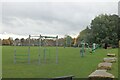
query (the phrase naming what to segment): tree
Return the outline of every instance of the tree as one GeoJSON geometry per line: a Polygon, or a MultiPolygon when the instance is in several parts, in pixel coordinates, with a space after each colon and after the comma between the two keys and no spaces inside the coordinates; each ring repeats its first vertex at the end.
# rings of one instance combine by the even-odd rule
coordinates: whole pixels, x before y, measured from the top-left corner
{"type": "Polygon", "coordinates": [[[10,45],[13,45],[13,39],[14,38],[10,37],[8,39],[10,43],[10,45]]]}
{"type": "Polygon", "coordinates": [[[0,47],[2,44],[2,40],[0,38],[0,47]]]}
{"type": "Polygon", "coordinates": [[[83,40],[88,43],[90,43],[92,40],[91,30],[87,25],[86,29],[82,30],[79,34],[77,38],[77,42],[79,45],[82,40],[83,40]]]}
{"type": "Polygon", "coordinates": [[[65,43],[64,43],[67,47],[71,47],[72,45],[72,41],[73,43],[72,38],[72,37],[68,35],[64,35],[66,36],[64,37],[65,43]]]}
{"type": "Polygon", "coordinates": [[[98,16],[93,20],[92,20],[91,24],[91,28],[93,39],[95,42],[100,44],[101,43],[106,43],[107,42],[109,44],[116,45],[117,47],[118,43],[118,34],[117,36],[118,32],[118,28],[119,24],[118,23],[120,19],[117,15],[105,15],[107,14],[103,15],[103,14],[98,16]]]}
{"type": "Polygon", "coordinates": [[[20,39],[22,46],[24,45],[24,40],[26,39],[22,38],[21,37],[21,41],[20,39]]]}
{"type": "Polygon", "coordinates": [[[19,38],[16,38],[15,41],[19,41],[19,38]]]}
{"type": "Polygon", "coordinates": [[[85,42],[92,43],[96,43],[100,44],[107,43],[112,45],[113,46],[119,47],[118,46],[118,40],[120,40],[120,27],[119,29],[120,23],[120,17],[117,15],[112,15],[102,14],[100,15],[95,17],[91,22],[90,27],[87,26],[87,28],[80,32],[80,33],[77,38],[77,42],[83,40],[85,40],[85,42]]]}
{"type": "Polygon", "coordinates": [[[10,41],[7,39],[3,39],[2,41],[2,45],[10,45],[10,41]]]}
{"type": "Polygon", "coordinates": [[[16,38],[14,41],[14,45],[17,45],[18,47],[19,43],[19,38],[16,38]]]}

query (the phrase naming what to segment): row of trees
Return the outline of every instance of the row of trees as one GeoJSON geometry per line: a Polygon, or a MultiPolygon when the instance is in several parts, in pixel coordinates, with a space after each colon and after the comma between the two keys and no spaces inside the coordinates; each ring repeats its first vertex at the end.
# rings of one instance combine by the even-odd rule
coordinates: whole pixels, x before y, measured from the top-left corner
{"type": "MultiPolygon", "coordinates": [[[[1,44],[4,45],[8,45],[13,46],[11,45],[22,46],[28,46],[29,44],[29,39],[27,38],[28,39],[20,38],[22,39],[16,38],[14,41],[13,38],[9,37],[8,39],[4,39],[2,40],[0,39],[1,44]]],[[[67,35],[63,38],[59,38],[58,41],[58,46],[65,46],[69,47],[72,46],[73,42],[73,40],[71,36],[67,35]]],[[[48,39],[44,40],[41,40],[41,45],[44,46],[44,45],[49,46],[55,46],[56,44],[56,40],[52,39],[48,39]]],[[[39,39],[30,39],[30,45],[37,46],[39,45],[39,39]]]]}
{"type": "Polygon", "coordinates": [[[102,45],[104,43],[110,44],[111,46],[118,47],[118,40],[120,40],[120,27],[119,29],[120,25],[120,17],[117,15],[112,15],[102,14],[96,17],[92,20],[90,25],[86,27],[87,28],[80,32],[80,33],[77,38],[78,41],[80,41],[84,39],[86,42],[91,43],[97,43],[102,45]]]}

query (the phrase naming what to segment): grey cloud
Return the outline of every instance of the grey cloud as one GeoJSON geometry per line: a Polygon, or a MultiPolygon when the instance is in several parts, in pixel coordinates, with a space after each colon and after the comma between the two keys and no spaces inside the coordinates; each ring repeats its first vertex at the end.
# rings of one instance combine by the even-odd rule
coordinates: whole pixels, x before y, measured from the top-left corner
{"type": "Polygon", "coordinates": [[[103,13],[112,14],[117,14],[117,3],[115,2],[95,2],[83,3],[77,2],[79,3],[73,2],[57,2],[35,2],[13,2],[15,3],[4,2],[3,5],[2,10],[3,28],[2,32],[9,32],[19,34],[37,34],[41,33],[46,34],[56,34],[61,35],[70,34],[79,33],[79,31],[83,29],[88,25],[89,25],[91,20],[96,16],[103,13]]]}

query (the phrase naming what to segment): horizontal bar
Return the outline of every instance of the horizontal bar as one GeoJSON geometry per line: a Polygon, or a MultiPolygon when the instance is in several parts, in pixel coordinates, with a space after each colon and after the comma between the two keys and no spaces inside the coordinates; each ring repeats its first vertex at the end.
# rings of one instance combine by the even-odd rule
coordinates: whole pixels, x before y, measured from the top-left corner
{"type": "Polygon", "coordinates": [[[18,60],[28,60],[28,58],[22,58],[24,59],[18,58],[15,59],[18,60]]]}
{"type": "Polygon", "coordinates": [[[42,36],[40,37],[49,38],[58,38],[58,36],[55,37],[51,36],[42,36]]]}
{"type": "Polygon", "coordinates": [[[32,37],[41,37],[39,36],[29,36],[32,37]]]}
{"type": "Polygon", "coordinates": [[[58,38],[58,36],[55,37],[51,36],[40,36],[42,35],[38,36],[34,36],[28,35],[31,37],[37,37],[48,38],[58,38]]]}
{"type": "Polygon", "coordinates": [[[27,55],[14,55],[17,56],[29,56],[27,55]]]}

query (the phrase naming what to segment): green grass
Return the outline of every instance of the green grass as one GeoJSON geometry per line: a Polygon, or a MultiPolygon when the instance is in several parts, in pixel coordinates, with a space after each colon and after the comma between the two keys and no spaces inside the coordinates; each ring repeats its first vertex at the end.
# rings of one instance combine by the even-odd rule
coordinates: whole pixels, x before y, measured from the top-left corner
{"type": "Polygon", "coordinates": [[[0,46],[0,79],[2,76],[2,46],[0,46]]]}
{"type": "MultiPolygon", "coordinates": [[[[31,47],[31,55],[30,53],[31,63],[29,64],[28,65],[27,60],[25,60],[17,61],[17,64],[14,64],[14,47],[12,46],[3,46],[2,49],[3,52],[2,57],[2,62],[3,78],[47,78],[63,76],[70,75],[74,75],[76,79],[77,78],[87,78],[90,73],[96,70],[98,64],[102,61],[104,57],[108,57],[105,55],[109,52],[110,52],[114,53],[118,55],[118,50],[116,49],[107,49],[109,50],[101,49],[97,49],[94,54],[89,54],[87,50],[87,52],[84,57],[80,57],[79,48],[66,48],[60,47],[58,48],[59,56],[59,63],[57,64],[55,64],[55,47],[49,47],[46,56],[47,54],[47,58],[46,63],[44,63],[43,52],[43,48],[41,48],[41,64],[38,64],[38,47],[31,47]]],[[[118,62],[112,65],[112,70],[108,71],[109,72],[113,74],[117,79],[118,75],[118,62]]],[[[28,47],[16,47],[17,49],[17,54],[27,54],[28,50],[28,47]]],[[[19,56],[19,58],[28,58],[25,56],[19,56]]]]}

